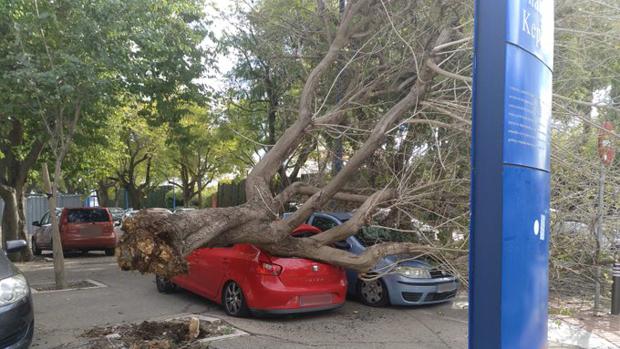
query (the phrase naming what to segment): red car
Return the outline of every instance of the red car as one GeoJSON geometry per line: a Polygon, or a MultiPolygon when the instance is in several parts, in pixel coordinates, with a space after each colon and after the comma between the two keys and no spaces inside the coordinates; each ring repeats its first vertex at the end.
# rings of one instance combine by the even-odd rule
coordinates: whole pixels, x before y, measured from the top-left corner
{"type": "MultiPolygon", "coordinates": [[[[232,316],[247,316],[250,312],[261,314],[286,314],[319,311],[340,307],[345,301],[347,285],[345,271],[341,268],[301,258],[282,258],[272,256],[252,244],[237,244],[230,247],[220,248],[206,248],[198,249],[188,256],[189,274],[175,277],[171,280],[156,276],[157,289],[161,292],[168,293],[174,291],[178,286],[223,305],[226,313],[232,316]]],[[[317,234],[320,230],[312,226],[302,225],[293,232],[292,236],[305,236],[317,234]]]]}
{"type": "MultiPolygon", "coordinates": [[[[61,239],[63,250],[80,250],[84,252],[91,250],[103,250],[107,256],[114,255],[114,251],[117,244],[112,217],[107,208],[65,208],[58,212],[61,239]]],[[[36,221],[32,223],[36,228],[33,234],[32,241],[32,250],[35,255],[40,255],[42,250],[52,250],[52,228],[49,212],[44,215],[40,221],[36,221]]]]}

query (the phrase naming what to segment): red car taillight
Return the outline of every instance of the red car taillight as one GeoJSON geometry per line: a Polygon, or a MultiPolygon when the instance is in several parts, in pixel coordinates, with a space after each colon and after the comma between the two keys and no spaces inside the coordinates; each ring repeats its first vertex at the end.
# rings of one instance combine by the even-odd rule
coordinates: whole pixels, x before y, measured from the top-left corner
{"type": "Polygon", "coordinates": [[[268,275],[279,276],[282,271],[282,266],[265,262],[260,262],[257,268],[257,273],[259,274],[268,275]]]}

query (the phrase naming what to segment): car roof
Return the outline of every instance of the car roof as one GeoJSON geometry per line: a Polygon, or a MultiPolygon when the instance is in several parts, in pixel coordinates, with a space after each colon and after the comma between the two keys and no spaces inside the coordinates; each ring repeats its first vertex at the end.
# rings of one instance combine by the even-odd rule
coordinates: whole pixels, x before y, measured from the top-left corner
{"type": "MultiPolygon", "coordinates": [[[[351,219],[351,218],[353,214],[350,212],[316,212],[312,215],[326,215],[331,216],[341,221],[345,221],[351,219]]],[[[286,219],[295,213],[296,212],[285,212],[282,215],[282,219],[286,219]]]]}
{"type": "Polygon", "coordinates": [[[338,220],[345,221],[351,219],[351,218],[353,214],[350,212],[317,212],[314,214],[319,214],[328,215],[337,218],[338,220]]]}
{"type": "Polygon", "coordinates": [[[302,224],[296,228],[291,234],[292,235],[294,235],[303,232],[310,232],[319,233],[322,231],[316,227],[313,226],[308,224],[302,224]]]}

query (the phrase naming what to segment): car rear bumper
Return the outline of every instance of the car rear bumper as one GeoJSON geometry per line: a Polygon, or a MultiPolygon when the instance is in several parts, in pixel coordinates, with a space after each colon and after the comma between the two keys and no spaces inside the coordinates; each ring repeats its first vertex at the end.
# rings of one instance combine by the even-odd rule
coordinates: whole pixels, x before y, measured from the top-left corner
{"type": "Polygon", "coordinates": [[[0,308],[0,348],[13,349],[17,349],[28,348],[33,338],[34,326],[34,319],[31,296],[29,295],[16,303],[5,306],[0,308]]]}
{"type": "Polygon", "coordinates": [[[459,285],[457,280],[453,277],[436,279],[412,279],[396,275],[391,278],[386,278],[386,285],[388,289],[391,305],[419,305],[441,303],[450,301],[456,297],[459,285]]]}
{"type": "Polygon", "coordinates": [[[63,249],[102,249],[115,248],[117,243],[116,236],[111,236],[82,238],[78,237],[64,238],[62,242],[63,246],[63,249]]]}
{"type": "Polygon", "coordinates": [[[325,306],[317,307],[294,308],[286,309],[256,309],[250,308],[250,310],[253,314],[258,316],[273,315],[285,315],[305,313],[317,312],[333,310],[342,307],[344,303],[334,304],[325,306]]]}
{"type": "Polygon", "coordinates": [[[254,280],[250,281],[249,287],[244,287],[244,291],[249,308],[254,312],[272,314],[288,314],[297,313],[312,312],[333,309],[338,307],[345,303],[346,289],[346,282],[344,278],[338,282],[320,285],[314,284],[308,284],[309,288],[293,287],[288,287],[282,284],[277,277],[267,276],[259,276],[254,280]]]}

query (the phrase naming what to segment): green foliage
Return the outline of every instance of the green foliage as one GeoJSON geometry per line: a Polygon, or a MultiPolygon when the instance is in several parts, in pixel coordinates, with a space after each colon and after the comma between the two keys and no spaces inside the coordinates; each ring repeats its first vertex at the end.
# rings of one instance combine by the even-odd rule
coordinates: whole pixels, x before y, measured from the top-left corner
{"type": "Polygon", "coordinates": [[[9,142],[7,133],[12,128],[3,126],[11,117],[19,120],[25,141],[11,151],[23,157],[35,140],[49,134],[56,145],[71,142],[71,121],[78,116],[77,132],[85,134],[76,150],[90,139],[86,135],[98,135],[90,138],[96,146],[108,146],[108,140],[100,139],[105,133],[97,134],[96,129],[106,127],[110,109],[124,101],[124,95],[129,95],[152,107],[143,109],[152,121],[173,120],[178,116],[178,101],[205,101],[205,90],[194,81],[201,76],[210,62],[210,54],[199,45],[208,33],[203,1],[197,0],[168,1],[148,0],[133,0],[123,1],[91,0],[29,1],[4,1],[0,8],[0,120],[3,124],[0,133],[3,142],[9,142]]]}
{"type": "Polygon", "coordinates": [[[184,201],[190,201],[198,195],[198,201],[209,184],[221,176],[242,172],[244,168],[233,156],[237,151],[238,142],[227,133],[221,125],[216,115],[207,108],[195,104],[184,107],[185,113],[174,123],[170,123],[167,141],[167,160],[171,165],[170,182],[181,188],[179,196],[184,201]]]}
{"type": "Polygon", "coordinates": [[[320,54],[309,54],[318,45],[321,49],[326,47],[326,42],[321,38],[309,36],[304,32],[286,28],[293,22],[300,26],[310,26],[317,29],[321,26],[313,12],[315,4],[304,1],[269,0],[262,1],[248,10],[239,9],[229,19],[239,23],[235,31],[226,33],[222,41],[223,45],[235,59],[236,64],[228,74],[228,88],[223,97],[225,105],[225,118],[228,134],[237,140],[239,150],[238,159],[251,167],[257,160],[295,119],[299,95],[310,66],[314,65],[320,58],[320,54]]]}

